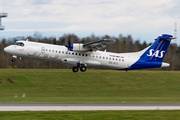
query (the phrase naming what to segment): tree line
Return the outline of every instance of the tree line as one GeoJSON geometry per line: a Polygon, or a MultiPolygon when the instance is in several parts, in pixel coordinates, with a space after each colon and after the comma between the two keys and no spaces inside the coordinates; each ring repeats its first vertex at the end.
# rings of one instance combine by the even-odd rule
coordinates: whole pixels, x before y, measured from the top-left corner
{"type": "MultiPolygon", "coordinates": [[[[12,59],[12,55],[10,55],[4,52],[4,48],[9,45],[13,44],[15,41],[20,40],[24,40],[28,39],[30,41],[40,42],[45,43],[52,44],[52,37],[46,38],[48,37],[42,37],[41,33],[35,32],[36,33],[32,36],[24,37],[19,37],[7,39],[4,38],[0,40],[0,68],[21,68],[40,69],[63,69],[72,68],[63,64],[54,62],[41,60],[31,59],[27,58],[17,59],[16,62],[11,62],[12,59]]],[[[120,34],[119,37],[113,37],[106,35],[102,37],[98,37],[93,34],[89,36],[84,38],[80,38],[74,34],[72,34],[71,37],[71,42],[74,43],[86,43],[106,38],[108,38],[116,40],[116,42],[112,44],[109,44],[106,48],[100,49],[103,51],[105,50],[109,52],[121,53],[134,52],[139,51],[143,49],[152,44],[153,43],[148,43],[145,41],[141,43],[140,40],[133,40],[131,36],[132,35],[124,36],[120,34]]],[[[170,63],[170,67],[165,68],[153,69],[154,70],[180,70],[180,47],[176,44],[170,44],[164,59],[163,61],[169,63],[170,63]]],[[[66,45],[66,41],[67,33],[56,39],[56,44],[59,45],[66,45]]]]}

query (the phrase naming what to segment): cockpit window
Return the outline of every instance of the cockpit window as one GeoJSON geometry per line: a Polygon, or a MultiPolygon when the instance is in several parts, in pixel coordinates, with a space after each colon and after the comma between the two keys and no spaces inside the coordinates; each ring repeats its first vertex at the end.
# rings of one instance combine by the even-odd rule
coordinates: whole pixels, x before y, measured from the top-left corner
{"type": "Polygon", "coordinates": [[[23,46],[24,46],[24,43],[20,42],[16,42],[12,45],[23,46]]]}

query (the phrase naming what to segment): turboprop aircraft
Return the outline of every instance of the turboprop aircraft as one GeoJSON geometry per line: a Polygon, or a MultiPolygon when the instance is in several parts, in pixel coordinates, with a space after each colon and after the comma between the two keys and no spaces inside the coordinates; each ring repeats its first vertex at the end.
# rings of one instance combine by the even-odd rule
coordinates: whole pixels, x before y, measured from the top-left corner
{"type": "Polygon", "coordinates": [[[72,66],[72,72],[78,72],[79,68],[81,72],[85,72],[87,67],[88,68],[92,67],[95,68],[111,69],[118,70],[126,70],[142,69],[146,68],[167,67],[171,64],[162,62],[167,50],[170,43],[172,39],[174,39],[172,35],[164,34],[161,35],[156,38],[154,43],[148,47],[138,52],[126,53],[115,53],[103,51],[97,51],[111,43],[114,43],[115,41],[111,39],[104,39],[84,44],[76,43],[71,43],[70,41],[70,37],[68,37],[68,41],[66,45],[65,46],[59,45],[47,44],[35,42],[31,42],[27,40],[25,41],[17,41],[12,45],[9,46],[5,48],[4,49],[5,52],[12,55],[12,62],[15,62],[15,58],[20,57],[30,58],[35,59],[46,60],[50,61],[61,62],[64,64],[72,66]]]}

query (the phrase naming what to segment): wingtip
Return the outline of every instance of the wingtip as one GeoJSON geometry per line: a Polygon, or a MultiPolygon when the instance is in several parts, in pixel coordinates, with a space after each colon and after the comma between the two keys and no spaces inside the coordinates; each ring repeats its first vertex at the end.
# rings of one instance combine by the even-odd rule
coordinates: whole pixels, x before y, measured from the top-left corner
{"type": "Polygon", "coordinates": [[[117,40],[113,39],[110,39],[106,38],[103,40],[108,40],[112,42],[113,43],[117,40]]]}

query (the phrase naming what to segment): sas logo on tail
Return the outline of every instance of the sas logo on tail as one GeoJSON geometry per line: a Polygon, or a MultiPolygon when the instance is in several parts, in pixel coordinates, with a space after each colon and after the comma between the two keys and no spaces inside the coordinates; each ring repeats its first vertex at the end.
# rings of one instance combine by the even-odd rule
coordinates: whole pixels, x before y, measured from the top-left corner
{"type": "Polygon", "coordinates": [[[153,57],[154,56],[160,58],[162,58],[164,55],[165,51],[161,51],[157,50],[153,53],[154,49],[152,49],[148,52],[150,53],[146,55],[148,56],[152,56],[153,57]]]}

